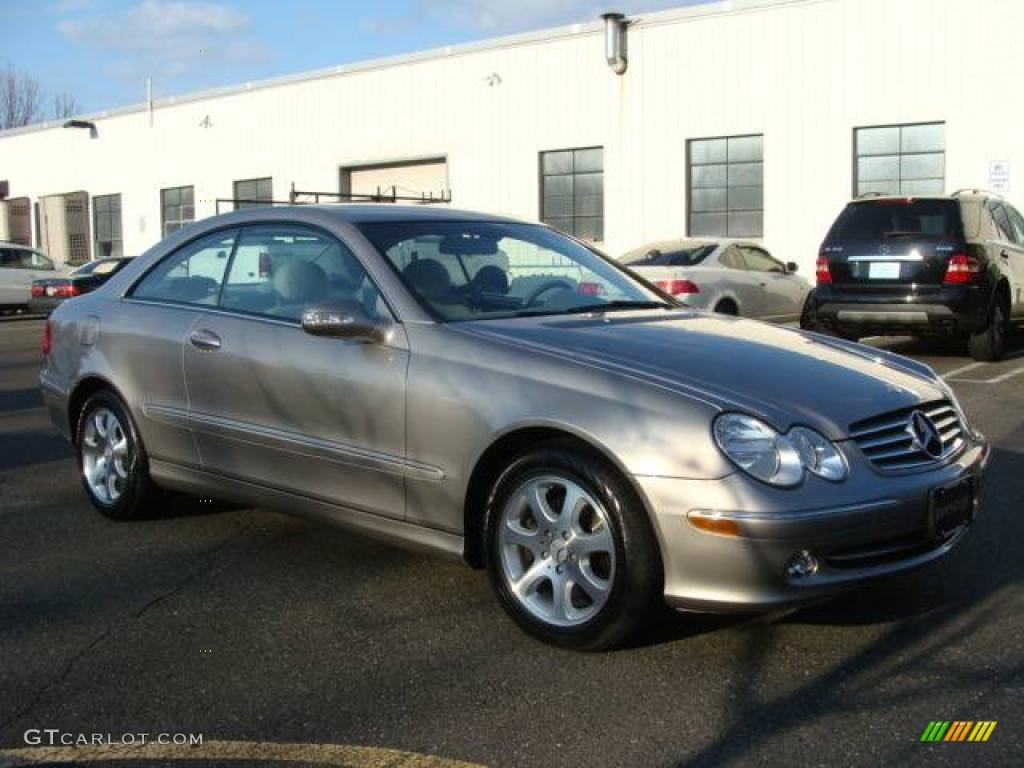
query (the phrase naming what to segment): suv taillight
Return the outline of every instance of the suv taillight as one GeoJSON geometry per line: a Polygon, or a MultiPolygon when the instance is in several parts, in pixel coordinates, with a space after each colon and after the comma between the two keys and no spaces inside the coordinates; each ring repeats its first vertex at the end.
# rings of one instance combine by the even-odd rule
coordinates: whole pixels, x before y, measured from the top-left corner
{"type": "Polygon", "coordinates": [[[821,254],[816,261],[816,280],[818,284],[828,284],[832,283],[832,279],[828,258],[821,254]]]}
{"type": "Polygon", "coordinates": [[[52,331],[50,322],[48,319],[45,323],[43,331],[42,350],[44,357],[49,356],[52,348],[52,331]]]}
{"type": "Polygon", "coordinates": [[[957,253],[950,257],[944,280],[945,284],[970,284],[978,281],[981,271],[981,265],[979,261],[962,253],[957,253]]]}

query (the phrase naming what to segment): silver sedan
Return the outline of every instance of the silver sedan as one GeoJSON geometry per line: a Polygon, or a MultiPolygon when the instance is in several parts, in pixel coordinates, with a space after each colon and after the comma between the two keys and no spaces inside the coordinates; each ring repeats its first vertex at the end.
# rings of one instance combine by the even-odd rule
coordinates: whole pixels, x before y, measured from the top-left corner
{"type": "Polygon", "coordinates": [[[682,610],[752,610],[817,600],[870,578],[905,571],[940,558],[966,535],[989,452],[944,383],[926,365],[835,339],[683,307],[577,241],[539,225],[466,212],[418,207],[360,205],[249,209],[206,220],[175,233],[124,268],[100,289],[57,308],[46,327],[41,387],[53,423],[76,447],[84,490],[99,512],[116,519],[137,519],[158,511],[165,491],[194,493],[296,513],[442,554],[487,570],[500,603],[519,625],[541,639],[576,648],[605,648],[625,641],[661,599],[682,610]]]}
{"type": "Polygon", "coordinates": [[[672,240],[650,243],[625,254],[619,261],[645,279],[696,308],[779,323],[798,321],[812,287],[807,281],[796,274],[797,264],[778,261],[763,247],[753,242],[729,239],[700,239],[696,240],[672,240]]]}

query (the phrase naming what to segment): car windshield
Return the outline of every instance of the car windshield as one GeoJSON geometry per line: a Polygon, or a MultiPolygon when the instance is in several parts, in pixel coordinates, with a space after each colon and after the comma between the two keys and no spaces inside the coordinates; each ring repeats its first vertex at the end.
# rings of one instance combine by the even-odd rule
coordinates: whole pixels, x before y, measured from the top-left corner
{"type": "Polygon", "coordinates": [[[694,266],[704,261],[717,246],[711,243],[685,242],[676,240],[651,243],[626,253],[620,261],[623,265],[631,267],[694,266]]]}
{"type": "Polygon", "coordinates": [[[833,229],[832,238],[842,240],[882,240],[904,238],[943,238],[955,235],[954,227],[959,208],[955,200],[897,198],[884,198],[875,200],[850,203],[837,220],[833,229]]]}
{"type": "Polygon", "coordinates": [[[361,223],[358,227],[397,271],[408,288],[434,316],[447,322],[544,314],[559,314],[639,308],[675,306],[578,242],[543,226],[517,223],[429,220],[361,223]]]}

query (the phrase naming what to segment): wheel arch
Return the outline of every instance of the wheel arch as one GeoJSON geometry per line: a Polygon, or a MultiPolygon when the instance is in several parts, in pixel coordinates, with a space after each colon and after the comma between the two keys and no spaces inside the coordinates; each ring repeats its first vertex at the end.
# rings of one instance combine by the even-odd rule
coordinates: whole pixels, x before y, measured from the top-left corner
{"type": "Polygon", "coordinates": [[[104,389],[109,390],[123,401],[124,399],[115,386],[107,378],[94,374],[89,374],[78,381],[70,391],[68,399],[67,415],[69,430],[73,443],[77,444],[78,435],[77,434],[78,424],[82,409],[90,397],[97,392],[104,389]]]}
{"type": "Polygon", "coordinates": [[[717,297],[715,303],[711,306],[711,311],[718,312],[721,305],[731,305],[736,316],[741,316],[741,306],[737,298],[730,293],[722,293],[717,297]]]}
{"type": "Polygon", "coordinates": [[[654,527],[647,498],[633,477],[611,451],[591,436],[585,435],[561,425],[542,423],[520,425],[510,428],[495,436],[492,441],[481,453],[474,464],[467,487],[463,507],[464,559],[472,568],[482,568],[484,564],[484,515],[490,494],[497,479],[512,457],[531,447],[554,441],[564,441],[574,444],[583,450],[595,453],[612,465],[633,489],[650,523],[654,527]]]}

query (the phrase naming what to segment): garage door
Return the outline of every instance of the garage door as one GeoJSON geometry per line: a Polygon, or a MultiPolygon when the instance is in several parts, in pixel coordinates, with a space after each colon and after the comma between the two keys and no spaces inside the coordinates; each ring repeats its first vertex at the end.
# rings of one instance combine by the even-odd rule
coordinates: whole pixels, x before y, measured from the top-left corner
{"type": "Polygon", "coordinates": [[[341,189],[354,194],[392,194],[392,189],[398,197],[444,197],[449,194],[447,164],[443,157],[412,162],[393,163],[351,167],[342,169],[341,189]]]}

